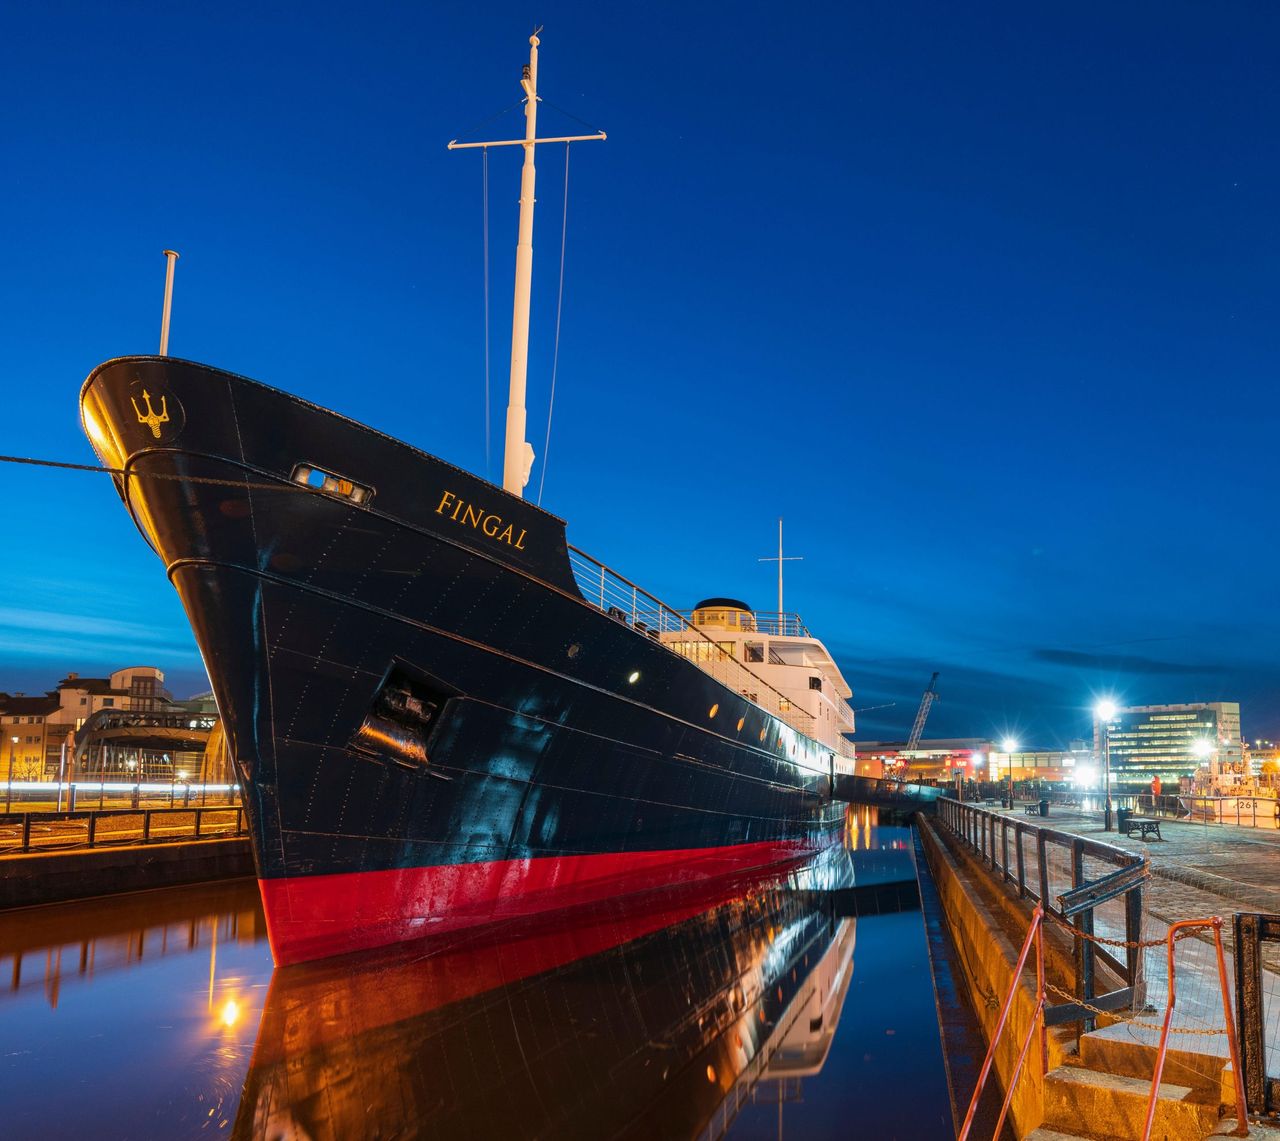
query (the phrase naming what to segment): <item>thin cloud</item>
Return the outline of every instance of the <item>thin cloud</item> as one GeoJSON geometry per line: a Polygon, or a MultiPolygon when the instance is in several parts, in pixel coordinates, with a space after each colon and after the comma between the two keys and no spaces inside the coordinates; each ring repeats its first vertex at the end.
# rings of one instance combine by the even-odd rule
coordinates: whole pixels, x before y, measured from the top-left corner
{"type": "Polygon", "coordinates": [[[1222,665],[1172,662],[1132,655],[1090,653],[1076,650],[1048,648],[1040,648],[1032,651],[1031,655],[1036,661],[1095,671],[1103,671],[1141,675],[1197,676],[1216,674],[1224,671],[1222,665]]]}

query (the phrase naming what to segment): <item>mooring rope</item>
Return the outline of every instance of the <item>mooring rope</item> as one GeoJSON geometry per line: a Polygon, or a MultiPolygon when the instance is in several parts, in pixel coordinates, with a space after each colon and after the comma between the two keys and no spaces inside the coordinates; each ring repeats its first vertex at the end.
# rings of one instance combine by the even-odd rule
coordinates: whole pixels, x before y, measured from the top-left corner
{"type": "Polygon", "coordinates": [[[79,471],[122,477],[128,479],[162,479],[209,485],[234,487],[240,489],[284,491],[298,491],[321,495],[321,489],[283,479],[277,483],[265,483],[213,477],[205,477],[173,472],[146,472],[86,464],[4,455],[0,455],[0,463],[5,463],[79,471]]]}

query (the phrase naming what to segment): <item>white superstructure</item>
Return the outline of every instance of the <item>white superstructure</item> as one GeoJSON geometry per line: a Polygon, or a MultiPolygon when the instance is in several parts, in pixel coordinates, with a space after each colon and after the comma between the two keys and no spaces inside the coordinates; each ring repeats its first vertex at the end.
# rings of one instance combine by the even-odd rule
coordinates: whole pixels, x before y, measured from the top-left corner
{"type": "MultiPolygon", "coordinates": [[[[854,749],[847,735],[854,733],[854,712],[847,701],[853,694],[832,656],[820,640],[812,636],[796,613],[754,612],[743,603],[733,599],[711,598],[700,603],[686,616],[692,629],[662,631],[659,640],[679,654],[701,664],[726,654],[782,697],[779,715],[800,714],[806,733],[841,757],[852,758],[854,749]]],[[[744,690],[745,696],[758,703],[760,694],[744,690]]]]}

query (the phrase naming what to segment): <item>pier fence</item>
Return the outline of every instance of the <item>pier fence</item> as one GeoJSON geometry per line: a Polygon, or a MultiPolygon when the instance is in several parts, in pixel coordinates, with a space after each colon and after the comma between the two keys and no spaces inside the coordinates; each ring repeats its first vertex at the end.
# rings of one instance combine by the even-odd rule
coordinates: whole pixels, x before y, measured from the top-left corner
{"type": "MultiPolygon", "coordinates": [[[[947,797],[938,802],[938,821],[973,854],[993,877],[1015,888],[1020,898],[1042,906],[1046,916],[1075,933],[1078,998],[1084,1003],[1110,1011],[1131,1005],[1141,979],[1142,885],[1149,867],[1145,858],[1120,848],[947,797]],[[1101,997],[1095,994],[1096,960],[1101,960],[1123,981],[1122,988],[1101,997]],[[1094,938],[1103,930],[1123,937],[1100,943],[1094,938]]],[[[1086,1031],[1094,1028],[1095,1019],[1081,1008],[1086,1031]]]]}
{"type": "Polygon", "coordinates": [[[0,814],[0,855],[131,845],[226,839],[247,835],[243,806],[227,806],[120,809],[92,809],[56,812],[28,812],[0,814]]]}

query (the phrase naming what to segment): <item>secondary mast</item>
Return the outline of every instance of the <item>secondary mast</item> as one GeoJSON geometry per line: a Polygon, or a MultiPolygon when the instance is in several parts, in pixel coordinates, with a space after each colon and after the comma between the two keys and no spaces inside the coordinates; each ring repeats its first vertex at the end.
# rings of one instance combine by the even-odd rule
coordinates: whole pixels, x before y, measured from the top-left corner
{"type": "Polygon", "coordinates": [[[778,614],[779,632],[782,628],[783,600],[783,562],[788,561],[803,561],[803,556],[783,556],[783,520],[780,516],[778,523],[778,556],[774,557],[761,557],[757,561],[776,561],[778,565],[778,614]]]}
{"type": "Polygon", "coordinates": [[[530,38],[530,63],[525,66],[521,81],[525,96],[526,131],[524,139],[484,143],[448,143],[448,150],[520,145],[525,151],[521,180],[520,210],[516,259],[511,356],[504,454],[503,488],[519,498],[528,482],[534,458],[532,446],[526,439],[526,389],[533,244],[533,219],[535,200],[535,177],[534,147],[539,143],[603,140],[607,137],[603,131],[592,135],[537,139],[536,131],[539,29],[530,38]]]}

